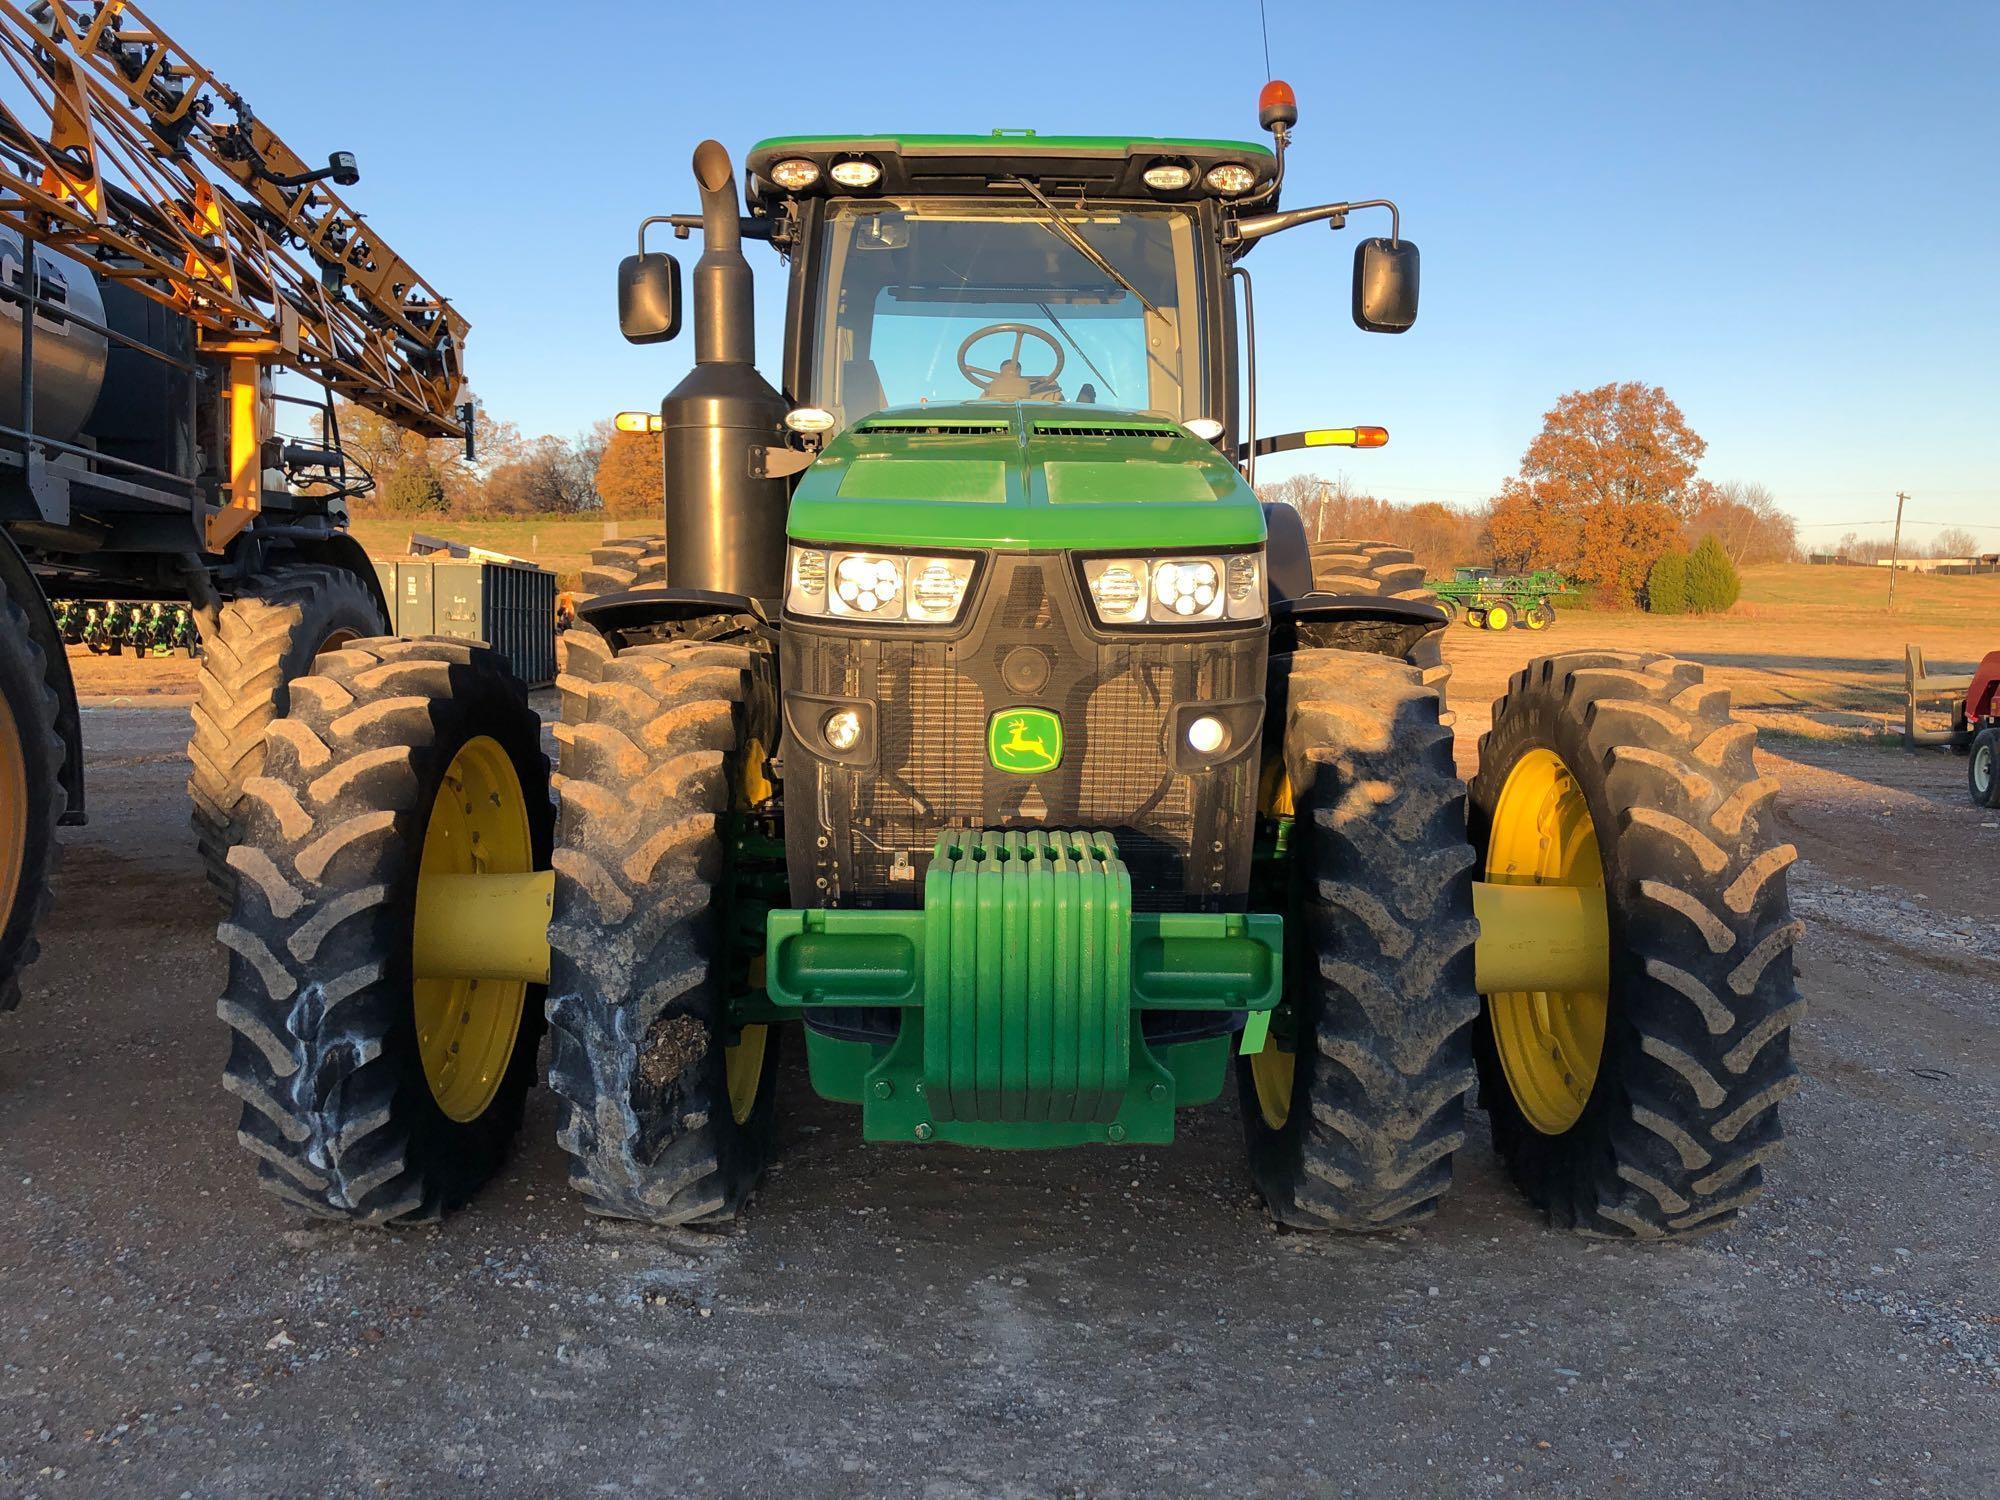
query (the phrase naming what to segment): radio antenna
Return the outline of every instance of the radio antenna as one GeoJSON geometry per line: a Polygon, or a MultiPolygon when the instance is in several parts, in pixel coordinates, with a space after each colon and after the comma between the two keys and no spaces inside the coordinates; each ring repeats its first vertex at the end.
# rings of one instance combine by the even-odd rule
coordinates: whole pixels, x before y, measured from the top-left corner
{"type": "Polygon", "coordinates": [[[1270,58],[1268,28],[1265,0],[1259,0],[1260,29],[1262,34],[1262,40],[1267,79],[1273,76],[1270,58]]]}

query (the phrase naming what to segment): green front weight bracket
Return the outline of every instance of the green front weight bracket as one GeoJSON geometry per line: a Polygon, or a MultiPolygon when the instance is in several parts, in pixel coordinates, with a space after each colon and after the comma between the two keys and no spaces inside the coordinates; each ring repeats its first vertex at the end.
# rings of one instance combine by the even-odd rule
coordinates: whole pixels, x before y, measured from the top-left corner
{"type": "MultiPolygon", "coordinates": [[[[1260,1050],[1282,983],[1282,917],[1268,914],[1132,912],[1131,879],[1109,832],[951,831],[940,838],[927,873],[922,910],[776,909],[768,916],[765,981],[771,1004],[802,1009],[894,1006],[905,1011],[896,1043],[870,1047],[859,1089],[865,1139],[1035,1147],[1101,1142],[1165,1143],[1173,1137],[1173,1112],[1185,1093],[1213,1095],[1167,1054],[1202,1046],[1149,1048],[1140,1019],[1145,1010],[1244,1012],[1243,1051],[1260,1050]]],[[[819,1083],[819,1055],[844,1045],[809,1036],[819,1083]]]]}

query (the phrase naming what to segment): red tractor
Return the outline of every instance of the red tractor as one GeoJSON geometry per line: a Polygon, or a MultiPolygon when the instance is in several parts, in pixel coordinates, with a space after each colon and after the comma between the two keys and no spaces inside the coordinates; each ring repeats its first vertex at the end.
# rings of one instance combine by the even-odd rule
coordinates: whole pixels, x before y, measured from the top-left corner
{"type": "Polygon", "coordinates": [[[1974,804],[1986,808],[2000,808],[2000,650],[1987,653],[1972,677],[1954,727],[1954,740],[1969,748],[1968,785],[1974,804]]]}

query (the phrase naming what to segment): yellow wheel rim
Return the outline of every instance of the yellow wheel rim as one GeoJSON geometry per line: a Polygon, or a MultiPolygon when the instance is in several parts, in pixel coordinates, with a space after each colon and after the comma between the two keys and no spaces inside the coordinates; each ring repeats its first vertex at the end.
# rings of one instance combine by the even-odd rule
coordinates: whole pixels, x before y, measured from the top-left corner
{"type": "MultiPolygon", "coordinates": [[[[492,1103],[510,1063],[525,1008],[526,981],[446,977],[414,981],[413,998],[420,1053],[426,1080],[439,1107],[450,1118],[463,1124],[479,1118],[492,1103]]],[[[467,741],[451,762],[434,801],[424,839],[418,882],[437,875],[524,874],[533,870],[533,848],[527,802],[514,765],[498,741],[482,736],[467,741]]],[[[421,952],[427,943],[421,915],[413,947],[421,952]]]]}
{"type": "MultiPolygon", "coordinates": [[[[1561,1135],[1580,1119],[1596,1083],[1606,1027],[1607,997],[1603,992],[1537,992],[1489,994],[1488,1009],[1498,1054],[1514,1100],[1529,1123],[1544,1135],[1561,1135]]],[[[1509,771],[1495,808],[1485,878],[1496,884],[1560,885],[1602,889],[1604,881],[1597,836],[1582,789],[1559,756],[1544,748],[1526,752],[1509,771]]]]}
{"type": "MultiPolygon", "coordinates": [[[[767,1054],[770,1030],[767,1024],[754,1024],[741,1027],[736,1042],[725,1047],[725,1083],[732,1116],[738,1126],[747,1122],[755,1107],[767,1054]]],[[[738,809],[752,808],[775,796],[777,788],[764,771],[768,754],[761,740],[753,736],[744,749],[738,775],[736,792],[738,809]]],[[[752,990],[764,989],[764,958],[760,953],[751,959],[748,981],[752,990]]]]}
{"type": "Polygon", "coordinates": [[[1506,605],[1493,605],[1487,610],[1487,628],[1496,631],[1505,630],[1511,622],[1511,612],[1506,605]]]}
{"type": "Polygon", "coordinates": [[[764,1024],[742,1026],[738,1042],[725,1049],[726,1087],[733,1119],[739,1125],[747,1122],[755,1106],[762,1077],[770,1027],[764,1024]]]}
{"type": "MultiPolygon", "coordinates": [[[[1275,1034],[1267,1035],[1264,1048],[1249,1058],[1251,1080],[1261,1116],[1268,1127],[1274,1130],[1283,1128],[1289,1117],[1293,1093],[1296,1061],[1294,1053],[1281,1047],[1275,1034]]],[[[1282,760],[1273,760],[1261,778],[1259,793],[1260,814],[1267,817],[1296,817],[1295,791],[1282,760]]]]}
{"type": "Polygon", "coordinates": [[[1251,1078],[1259,1109],[1266,1125],[1273,1130],[1282,1129],[1289,1118],[1295,1078],[1295,1054],[1280,1048],[1276,1037],[1267,1037],[1264,1049],[1250,1058],[1251,1078]]]}
{"type": "Polygon", "coordinates": [[[25,865],[29,821],[25,756],[20,733],[9,706],[0,698],[0,929],[5,925],[15,909],[25,865]]]}

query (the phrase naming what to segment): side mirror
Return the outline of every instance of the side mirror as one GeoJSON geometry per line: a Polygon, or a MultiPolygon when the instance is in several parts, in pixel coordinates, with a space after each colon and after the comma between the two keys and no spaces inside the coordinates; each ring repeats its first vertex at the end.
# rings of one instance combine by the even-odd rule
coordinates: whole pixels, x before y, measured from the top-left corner
{"type": "Polygon", "coordinates": [[[618,274],[618,308],[620,331],[626,340],[637,345],[670,341],[679,333],[681,321],[681,281],[679,263],[670,255],[658,251],[627,256],[620,263],[618,274]]]}
{"type": "Polygon", "coordinates": [[[1418,308],[1420,259],[1417,246],[1411,241],[1376,237],[1363,240],[1356,247],[1353,278],[1352,315],[1355,323],[1361,330],[1382,333],[1403,333],[1415,323],[1418,308]]]}

